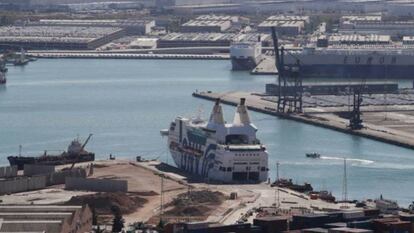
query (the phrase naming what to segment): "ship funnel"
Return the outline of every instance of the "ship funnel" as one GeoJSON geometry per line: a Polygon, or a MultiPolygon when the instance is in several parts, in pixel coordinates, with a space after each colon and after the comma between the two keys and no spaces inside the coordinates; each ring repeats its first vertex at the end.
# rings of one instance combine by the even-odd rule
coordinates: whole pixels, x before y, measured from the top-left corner
{"type": "Polygon", "coordinates": [[[241,98],[240,101],[240,103],[237,107],[233,122],[233,125],[248,125],[251,123],[250,120],[248,113],[247,108],[245,104],[246,99],[245,98],[241,98]]]}
{"type": "Polygon", "coordinates": [[[214,106],[210,116],[209,123],[210,124],[218,124],[220,125],[224,124],[224,120],[222,108],[220,104],[220,98],[217,98],[214,106]]]}

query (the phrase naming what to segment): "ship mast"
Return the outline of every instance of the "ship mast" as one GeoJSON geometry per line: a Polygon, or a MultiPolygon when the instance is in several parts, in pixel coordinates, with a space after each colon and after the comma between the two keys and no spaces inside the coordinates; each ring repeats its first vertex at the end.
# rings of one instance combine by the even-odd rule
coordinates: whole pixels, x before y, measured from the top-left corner
{"type": "Polygon", "coordinates": [[[340,207],[342,208],[348,208],[347,204],[348,200],[347,179],[347,171],[346,158],[344,158],[343,178],[343,182],[342,197],[343,201],[344,205],[340,207]]]}

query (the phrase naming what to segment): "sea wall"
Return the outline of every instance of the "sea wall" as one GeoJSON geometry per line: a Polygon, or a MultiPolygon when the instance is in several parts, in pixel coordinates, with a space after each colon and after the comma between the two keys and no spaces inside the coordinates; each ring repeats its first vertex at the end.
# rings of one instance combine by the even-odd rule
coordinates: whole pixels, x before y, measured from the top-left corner
{"type": "Polygon", "coordinates": [[[87,174],[86,175],[86,170],[82,168],[74,168],[70,170],[63,170],[54,172],[49,175],[47,185],[51,185],[64,184],[67,177],[75,177],[86,178],[87,174]]]}
{"type": "Polygon", "coordinates": [[[33,190],[41,189],[46,187],[47,177],[45,176],[34,176],[32,177],[21,177],[12,179],[4,180],[0,180],[0,195],[12,193],[23,192],[33,190]]]}
{"type": "Polygon", "coordinates": [[[66,180],[65,185],[65,189],[70,190],[83,190],[87,191],[106,192],[127,192],[128,190],[128,185],[126,180],[120,180],[98,179],[90,179],[75,177],[67,177],[66,180]]]}
{"type": "Polygon", "coordinates": [[[8,178],[15,177],[17,176],[17,172],[18,172],[17,166],[7,166],[5,167],[0,167],[0,178],[8,178]]]}

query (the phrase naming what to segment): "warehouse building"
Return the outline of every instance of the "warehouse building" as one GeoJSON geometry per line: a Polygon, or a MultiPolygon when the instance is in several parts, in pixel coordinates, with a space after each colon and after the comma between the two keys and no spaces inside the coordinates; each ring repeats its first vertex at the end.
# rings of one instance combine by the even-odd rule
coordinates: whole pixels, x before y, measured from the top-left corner
{"type": "Polygon", "coordinates": [[[36,232],[73,233],[78,233],[91,232],[92,228],[92,212],[88,206],[74,206],[52,205],[0,205],[0,232],[36,232]]]}
{"type": "Polygon", "coordinates": [[[238,16],[224,15],[200,15],[195,18],[181,25],[181,32],[223,32],[229,29],[234,26],[239,26],[242,24],[248,24],[249,20],[246,18],[238,16]]]}
{"type": "Polygon", "coordinates": [[[0,27],[0,47],[21,47],[25,49],[80,49],[78,50],[94,49],[108,43],[125,35],[125,30],[121,28],[105,27],[86,27],[64,26],[13,26],[11,27],[0,27]]]}
{"type": "Polygon", "coordinates": [[[223,33],[171,33],[157,40],[157,47],[160,48],[183,47],[228,47],[233,42],[241,41],[254,42],[261,41],[263,46],[269,46],[270,44],[271,38],[269,34],[263,34],[253,33],[245,34],[223,33]]]}
{"type": "Polygon", "coordinates": [[[230,28],[232,24],[230,20],[226,20],[222,21],[223,20],[205,20],[207,21],[201,20],[191,20],[181,25],[181,32],[223,32],[229,29],[230,28]]]}
{"type": "Polygon", "coordinates": [[[380,15],[349,15],[345,16],[342,16],[340,19],[340,24],[342,28],[348,24],[352,24],[356,22],[361,23],[377,22],[381,22],[382,20],[382,16],[380,15]]]}
{"type": "Polygon", "coordinates": [[[353,33],[364,34],[374,34],[389,35],[393,37],[414,36],[414,21],[386,21],[376,22],[378,21],[370,22],[360,22],[349,22],[342,25],[339,30],[340,33],[350,33],[355,34],[353,33]]]}
{"type": "Polygon", "coordinates": [[[413,45],[414,43],[414,36],[404,36],[402,40],[403,45],[413,45]]]}
{"type": "Polygon", "coordinates": [[[155,20],[119,20],[115,19],[105,20],[73,20],[51,19],[40,19],[42,20],[28,22],[27,25],[36,26],[60,26],[83,27],[95,27],[118,28],[123,28],[128,35],[142,35],[149,34],[155,26],[155,20]]]}
{"type": "Polygon", "coordinates": [[[259,24],[257,28],[259,32],[266,33],[270,33],[271,29],[271,27],[274,27],[276,31],[279,35],[288,36],[296,36],[302,33],[303,30],[305,25],[303,21],[290,21],[266,20],[259,24]]]}
{"type": "Polygon", "coordinates": [[[214,15],[208,14],[210,15],[201,15],[197,16],[194,20],[201,21],[230,21],[233,23],[235,23],[241,20],[241,18],[240,16],[224,15],[214,15]]]}
{"type": "Polygon", "coordinates": [[[305,24],[310,23],[310,17],[308,16],[290,15],[275,15],[267,18],[267,21],[303,21],[305,24]]]}
{"type": "Polygon", "coordinates": [[[157,45],[158,48],[179,47],[200,47],[221,46],[229,46],[232,40],[233,40],[234,34],[212,33],[171,33],[159,39],[157,45]]]}
{"type": "Polygon", "coordinates": [[[384,45],[392,43],[391,38],[389,35],[383,35],[371,34],[367,35],[353,34],[340,35],[336,34],[337,35],[333,35],[329,36],[329,45],[384,45]]]}

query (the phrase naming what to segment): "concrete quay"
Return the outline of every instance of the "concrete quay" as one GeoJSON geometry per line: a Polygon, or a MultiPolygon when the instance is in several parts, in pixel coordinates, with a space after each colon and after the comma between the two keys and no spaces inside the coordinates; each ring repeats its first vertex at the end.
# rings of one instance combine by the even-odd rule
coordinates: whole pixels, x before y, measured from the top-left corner
{"type": "Polygon", "coordinates": [[[106,53],[84,52],[75,52],[77,53],[71,52],[28,52],[27,55],[38,58],[74,58],[97,59],[157,59],[162,59],[185,60],[195,60],[193,59],[202,60],[225,60],[229,59],[229,55],[225,54],[147,54],[125,53],[106,53]]]}
{"type": "Polygon", "coordinates": [[[191,95],[195,97],[213,101],[219,97],[222,103],[235,106],[238,104],[240,98],[246,98],[246,104],[250,110],[282,118],[322,127],[349,134],[360,136],[387,143],[411,149],[414,149],[414,121],[412,121],[414,113],[414,106],[410,105],[400,106],[385,106],[386,110],[379,110],[377,106],[368,106],[363,108],[362,111],[368,111],[367,115],[363,114],[364,128],[360,130],[350,130],[348,126],[348,120],[340,117],[335,113],[339,111],[345,111],[345,108],[334,108],[314,107],[304,108],[304,112],[299,114],[288,113],[280,113],[276,111],[276,101],[271,101],[265,96],[258,94],[246,92],[234,92],[216,93],[209,91],[204,92],[195,92],[191,95]],[[393,123],[387,124],[387,121],[378,120],[384,113],[393,123]]]}
{"type": "Polygon", "coordinates": [[[264,57],[259,63],[251,72],[251,74],[256,75],[274,75],[278,74],[278,72],[275,65],[275,60],[273,57],[269,56],[264,56],[264,57]]]}

